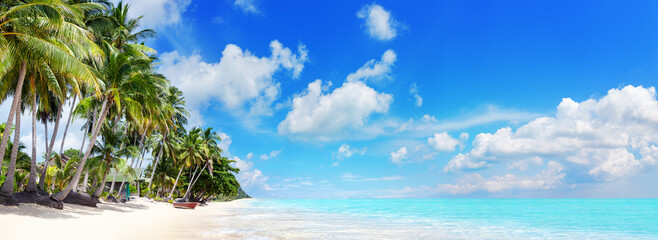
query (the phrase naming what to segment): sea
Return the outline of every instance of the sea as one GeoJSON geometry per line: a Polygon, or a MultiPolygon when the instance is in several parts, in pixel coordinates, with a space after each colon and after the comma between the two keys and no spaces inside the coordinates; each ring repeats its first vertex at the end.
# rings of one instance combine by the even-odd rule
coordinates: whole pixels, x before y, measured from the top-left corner
{"type": "Polygon", "coordinates": [[[658,239],[658,199],[297,199],[252,199],[240,201],[236,204],[227,204],[224,213],[211,220],[220,223],[216,229],[201,233],[200,237],[211,239],[658,239]]]}

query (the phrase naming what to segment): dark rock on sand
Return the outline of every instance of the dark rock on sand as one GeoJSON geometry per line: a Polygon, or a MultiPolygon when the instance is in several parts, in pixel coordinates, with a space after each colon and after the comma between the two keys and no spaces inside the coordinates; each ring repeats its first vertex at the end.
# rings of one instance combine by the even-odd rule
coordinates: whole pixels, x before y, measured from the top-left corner
{"type": "Polygon", "coordinates": [[[105,200],[106,202],[110,202],[117,203],[117,199],[113,196],[112,195],[108,195],[105,200]]]}
{"type": "Polygon", "coordinates": [[[41,197],[37,192],[30,192],[25,191],[21,192],[14,194],[14,198],[20,203],[36,203],[37,199],[41,197]]]}
{"type": "Polygon", "coordinates": [[[67,196],[62,202],[67,203],[79,205],[91,207],[97,207],[96,202],[97,201],[87,194],[86,193],[70,192],[67,196]]]}
{"type": "Polygon", "coordinates": [[[59,201],[57,201],[53,199],[48,196],[40,196],[36,201],[37,204],[40,205],[44,206],[61,210],[63,209],[63,203],[59,201]]]}
{"type": "Polygon", "coordinates": [[[15,198],[13,195],[6,196],[2,195],[0,195],[0,204],[1,204],[5,206],[19,206],[19,202],[15,198]]]}

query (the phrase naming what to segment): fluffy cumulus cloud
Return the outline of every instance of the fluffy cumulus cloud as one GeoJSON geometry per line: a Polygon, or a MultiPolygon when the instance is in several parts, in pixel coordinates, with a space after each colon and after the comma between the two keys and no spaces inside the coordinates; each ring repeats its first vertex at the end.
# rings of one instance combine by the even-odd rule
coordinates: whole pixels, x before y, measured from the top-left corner
{"type": "MultiPolygon", "coordinates": [[[[394,96],[390,94],[379,92],[366,84],[368,79],[379,79],[387,76],[390,70],[390,66],[383,70],[378,67],[381,63],[370,62],[356,72],[348,75],[347,79],[341,86],[330,91],[331,81],[324,85],[320,79],[310,83],[305,91],[294,96],[292,101],[291,108],[286,117],[278,126],[279,133],[306,140],[310,139],[322,141],[329,141],[344,138],[349,138],[353,130],[360,128],[360,132],[366,132],[366,123],[369,117],[376,113],[387,113],[394,96]],[[363,70],[367,68],[372,70],[363,70]]],[[[382,57],[382,62],[391,63],[395,61],[395,53],[388,49],[382,57]]],[[[369,128],[379,132],[379,128],[369,128]]]]}
{"type": "Polygon", "coordinates": [[[231,136],[223,132],[219,132],[218,135],[220,136],[221,140],[219,144],[220,148],[222,148],[224,155],[231,159],[235,160],[232,166],[240,169],[240,171],[236,177],[242,188],[248,191],[257,189],[267,191],[272,191],[273,189],[268,183],[268,177],[263,174],[261,170],[255,168],[254,163],[249,160],[253,157],[253,153],[248,153],[246,159],[242,159],[237,156],[232,155],[230,151],[230,146],[232,142],[231,136]]]}
{"type": "Polygon", "coordinates": [[[528,170],[531,165],[543,165],[544,162],[542,158],[538,157],[534,156],[536,157],[532,157],[525,159],[524,159],[517,161],[512,162],[508,164],[508,170],[517,170],[524,171],[528,170]]]}
{"type": "MultiPolygon", "coordinates": [[[[143,16],[140,22],[142,26],[149,28],[155,28],[175,24],[180,22],[182,18],[182,15],[191,2],[191,0],[130,0],[122,2],[130,4],[129,14],[134,17],[143,16]]],[[[117,0],[112,0],[116,5],[119,1],[117,0]]]]}
{"type": "Polygon", "coordinates": [[[514,131],[508,127],[500,129],[494,133],[479,133],[473,142],[473,148],[470,152],[455,156],[444,169],[452,171],[485,167],[489,162],[506,161],[516,161],[535,157],[560,161],[564,164],[571,164],[583,169],[587,169],[585,173],[598,180],[608,181],[631,176],[645,168],[656,170],[656,144],[658,144],[658,108],[655,88],[627,86],[621,89],[612,89],[600,99],[590,99],[579,103],[567,98],[562,100],[554,117],[541,117],[533,120],[514,131]]]}
{"type": "Polygon", "coordinates": [[[399,164],[397,165],[403,164],[403,160],[407,158],[408,151],[405,145],[398,150],[390,153],[391,158],[390,158],[392,163],[399,164]]]}
{"type": "Polygon", "coordinates": [[[460,134],[460,138],[459,140],[452,137],[446,132],[437,133],[432,137],[428,138],[428,144],[438,151],[443,151],[450,152],[455,150],[456,146],[461,144],[468,139],[469,136],[468,133],[464,133],[460,134]]]}
{"type": "Polygon", "coordinates": [[[235,0],[234,2],[234,6],[237,7],[246,13],[258,13],[260,12],[257,6],[256,1],[257,0],[235,0]]]}
{"type": "Polygon", "coordinates": [[[275,40],[270,43],[271,55],[266,57],[258,57],[236,45],[230,44],[224,48],[220,61],[216,63],[206,63],[198,53],[190,56],[182,56],[176,51],[162,54],[160,58],[162,63],[159,68],[159,72],[163,73],[168,78],[185,93],[187,106],[192,109],[193,114],[209,104],[212,100],[219,101],[223,107],[236,114],[253,116],[272,115],[272,103],[280,97],[280,84],[274,77],[278,71],[285,70],[289,72],[293,78],[298,78],[307,60],[307,51],[304,45],[299,45],[296,53],[275,40]]]}
{"type": "Polygon", "coordinates": [[[460,153],[451,159],[444,167],[444,171],[447,172],[453,172],[461,170],[471,170],[484,168],[484,167],[488,166],[487,162],[483,161],[475,161],[471,158],[469,154],[462,154],[460,153]]]}
{"type": "Polygon", "coordinates": [[[342,135],[341,133],[347,129],[352,129],[364,126],[369,116],[374,113],[386,113],[393,99],[392,95],[378,92],[364,83],[359,81],[351,82],[347,81],[340,87],[335,89],[330,93],[323,93],[322,80],[316,80],[308,85],[307,91],[293,98],[292,109],[278,127],[278,132],[284,134],[308,136],[315,139],[323,141],[332,140],[342,135]]]}
{"type": "Polygon", "coordinates": [[[261,170],[255,169],[252,162],[238,158],[239,157],[234,157],[235,162],[234,166],[240,169],[240,171],[236,177],[241,186],[246,190],[251,190],[255,188],[267,191],[275,190],[268,184],[268,177],[263,174],[261,170]]]}
{"type": "Polygon", "coordinates": [[[391,78],[390,74],[392,65],[395,63],[397,56],[393,50],[389,49],[383,53],[380,61],[370,60],[355,72],[351,73],[347,76],[347,81],[351,82],[358,81],[367,81],[376,82],[391,78]]]}
{"type": "Polygon", "coordinates": [[[391,16],[391,12],[386,10],[381,6],[373,3],[365,6],[357,12],[357,17],[365,21],[364,25],[367,33],[373,38],[378,40],[382,40],[384,41],[393,39],[397,34],[400,23],[391,16]]]}

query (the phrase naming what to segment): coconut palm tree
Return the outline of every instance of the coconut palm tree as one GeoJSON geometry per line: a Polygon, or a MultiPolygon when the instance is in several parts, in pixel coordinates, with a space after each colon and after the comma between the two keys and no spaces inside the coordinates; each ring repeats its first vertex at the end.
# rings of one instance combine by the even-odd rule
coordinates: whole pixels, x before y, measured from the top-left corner
{"type": "MultiPolygon", "coordinates": [[[[99,48],[91,40],[91,33],[75,24],[80,22],[80,17],[85,8],[91,8],[96,6],[87,4],[77,6],[56,0],[46,2],[40,1],[10,1],[2,5],[6,8],[0,15],[0,30],[2,34],[0,41],[0,48],[4,49],[7,54],[0,62],[0,72],[3,76],[3,83],[10,85],[15,85],[12,106],[8,118],[7,125],[12,125],[12,118],[18,119],[23,85],[26,74],[28,61],[31,65],[38,66],[47,61],[49,69],[55,72],[68,74],[83,82],[95,84],[95,78],[92,72],[80,59],[92,59],[101,53],[99,48]],[[13,82],[9,79],[18,79],[13,82]]],[[[7,190],[12,187],[9,181],[5,181],[0,191],[6,195],[11,191],[7,190]]],[[[0,145],[0,158],[4,155],[6,144],[5,139],[9,137],[5,135],[0,145]]],[[[14,174],[12,163],[16,160],[12,160],[8,169],[8,173],[14,174]]],[[[2,95],[7,96],[10,88],[4,88],[2,95]]],[[[36,174],[30,174],[33,180],[36,174]]],[[[15,132],[19,134],[19,127],[15,132]]]]}
{"type": "MultiPolygon", "coordinates": [[[[205,145],[201,136],[201,130],[198,128],[193,128],[188,131],[181,139],[180,147],[178,155],[178,158],[180,162],[180,169],[174,185],[177,183],[184,168],[187,167],[190,171],[194,165],[196,167],[194,173],[190,172],[191,176],[190,179],[193,179],[196,174],[198,170],[199,163],[203,161],[203,152],[205,152],[205,145]]],[[[168,197],[171,198],[175,189],[173,187],[168,197]]]]}
{"type": "MultiPolygon", "coordinates": [[[[85,151],[80,164],[84,165],[89,157],[97,137],[100,130],[100,126],[105,120],[110,108],[114,108],[119,114],[124,106],[130,115],[139,116],[141,109],[141,104],[132,98],[134,94],[148,88],[150,85],[140,74],[150,69],[151,60],[140,55],[136,55],[131,51],[122,52],[109,46],[106,50],[106,59],[101,67],[99,66],[101,79],[104,81],[105,88],[101,96],[102,102],[100,114],[93,127],[89,145],[85,151]]],[[[79,168],[71,183],[63,191],[52,196],[52,198],[58,201],[62,201],[79,181],[83,168],[79,168]]],[[[127,44],[124,48],[130,48],[127,44]]]]}
{"type": "Polygon", "coordinates": [[[208,172],[212,177],[213,171],[213,161],[217,160],[221,157],[222,149],[218,147],[218,142],[222,140],[217,133],[211,128],[207,128],[201,132],[200,137],[203,143],[202,154],[202,160],[196,163],[203,165],[200,173],[196,175],[196,179],[193,174],[193,176],[190,180],[184,199],[189,199],[190,195],[189,196],[190,191],[196,183],[203,172],[207,167],[209,168],[208,172]]]}
{"type": "MultiPolygon", "coordinates": [[[[105,183],[110,169],[115,168],[115,173],[125,168],[126,157],[130,157],[138,155],[137,148],[133,146],[124,147],[126,139],[123,133],[123,129],[119,129],[119,131],[114,131],[114,126],[105,123],[101,131],[101,135],[102,141],[96,143],[92,150],[92,154],[96,156],[92,158],[94,162],[105,164],[101,185],[105,183]]],[[[103,185],[93,193],[93,197],[99,197],[103,189],[103,185]]],[[[110,189],[110,194],[113,192],[110,189]]]]}
{"type": "MultiPolygon", "coordinates": [[[[3,83],[15,86],[14,97],[6,125],[12,125],[20,101],[28,63],[33,64],[41,62],[48,62],[51,69],[74,76],[80,81],[95,85],[95,78],[92,72],[78,57],[87,58],[96,57],[103,52],[91,42],[92,34],[74,24],[80,21],[80,16],[84,8],[94,8],[94,4],[86,4],[78,6],[70,5],[62,1],[54,0],[45,2],[31,0],[33,1],[9,1],[3,5],[0,14],[0,31],[2,35],[0,39],[0,48],[5,53],[0,61],[0,74],[3,78],[3,83]],[[13,82],[9,79],[17,79],[13,82]]],[[[0,159],[4,153],[8,136],[4,136],[0,146],[0,159]]],[[[5,90],[1,95],[8,96],[9,91],[5,90]]]]}

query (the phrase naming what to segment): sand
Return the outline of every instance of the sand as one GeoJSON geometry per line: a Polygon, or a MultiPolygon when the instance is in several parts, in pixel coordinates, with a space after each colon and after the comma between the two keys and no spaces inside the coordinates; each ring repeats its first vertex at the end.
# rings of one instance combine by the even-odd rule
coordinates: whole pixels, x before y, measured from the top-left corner
{"type": "Polygon", "coordinates": [[[99,204],[97,208],[66,204],[63,210],[52,209],[34,204],[22,204],[18,207],[10,207],[0,206],[0,233],[3,239],[134,239],[191,239],[198,238],[197,232],[207,231],[211,224],[212,215],[221,214],[222,206],[230,203],[211,203],[207,206],[198,207],[194,210],[175,209],[171,204],[152,202],[144,197],[124,203],[107,203],[99,204]]]}

